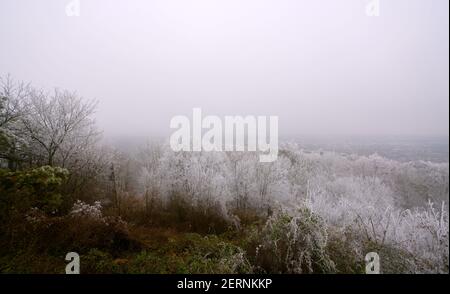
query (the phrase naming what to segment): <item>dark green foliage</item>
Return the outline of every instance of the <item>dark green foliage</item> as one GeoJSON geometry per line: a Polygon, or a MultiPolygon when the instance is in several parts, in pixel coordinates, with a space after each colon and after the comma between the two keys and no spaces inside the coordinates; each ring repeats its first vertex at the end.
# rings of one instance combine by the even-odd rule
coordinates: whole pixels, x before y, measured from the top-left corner
{"type": "Polygon", "coordinates": [[[33,207],[37,208],[49,214],[56,214],[63,203],[63,198],[59,191],[61,186],[67,178],[69,174],[67,170],[59,167],[42,166],[38,168],[15,172],[4,170],[0,170],[0,208],[3,215],[8,215],[7,210],[14,210],[25,211],[33,207]]]}

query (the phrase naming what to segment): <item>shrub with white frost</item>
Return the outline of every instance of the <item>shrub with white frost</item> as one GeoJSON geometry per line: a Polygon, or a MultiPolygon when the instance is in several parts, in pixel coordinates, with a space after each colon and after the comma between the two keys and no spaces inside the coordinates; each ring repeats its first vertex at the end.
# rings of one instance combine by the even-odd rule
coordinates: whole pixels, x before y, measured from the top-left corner
{"type": "Polygon", "coordinates": [[[314,214],[307,208],[298,209],[296,216],[291,216],[286,213],[277,213],[269,219],[257,238],[259,244],[256,249],[256,264],[266,271],[274,273],[330,273],[335,272],[335,264],[327,254],[326,249],[328,236],[325,224],[320,217],[314,214]]]}
{"type": "Polygon", "coordinates": [[[86,217],[96,219],[101,219],[102,217],[102,206],[100,201],[95,201],[93,205],[88,204],[83,202],[79,200],[77,200],[74,204],[70,212],[70,215],[76,217],[86,217]]]}

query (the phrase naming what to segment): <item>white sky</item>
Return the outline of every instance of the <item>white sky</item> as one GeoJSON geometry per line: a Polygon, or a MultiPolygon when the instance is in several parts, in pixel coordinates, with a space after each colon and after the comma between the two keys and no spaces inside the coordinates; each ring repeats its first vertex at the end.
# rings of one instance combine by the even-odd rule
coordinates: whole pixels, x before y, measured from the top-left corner
{"type": "Polygon", "coordinates": [[[201,107],[204,115],[279,115],[280,135],[449,135],[449,0],[380,0],[380,17],[367,17],[365,7],[370,0],[146,0],[139,1],[80,0],[80,17],[67,17],[65,7],[71,0],[0,0],[0,75],[11,74],[15,79],[29,81],[36,86],[46,88],[58,87],[77,91],[81,96],[100,100],[96,119],[107,135],[158,135],[170,133],[169,122],[174,115],[192,115],[192,107],[201,107]]]}

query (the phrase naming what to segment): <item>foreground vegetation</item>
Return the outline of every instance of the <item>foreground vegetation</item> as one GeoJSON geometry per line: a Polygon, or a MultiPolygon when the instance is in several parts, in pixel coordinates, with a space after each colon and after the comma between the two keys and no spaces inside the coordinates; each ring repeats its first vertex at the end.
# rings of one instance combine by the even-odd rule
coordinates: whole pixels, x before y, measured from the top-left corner
{"type": "MultiPolygon", "coordinates": [[[[383,260],[383,273],[411,272],[411,265],[420,265],[427,269],[435,267],[425,259],[419,260],[406,250],[367,239],[350,228],[344,231],[336,231],[327,227],[323,219],[306,208],[300,209],[294,218],[285,212],[278,211],[268,218],[254,215],[240,215],[246,222],[237,227],[230,221],[222,218],[214,211],[190,206],[175,199],[166,205],[157,208],[158,213],[148,217],[139,202],[126,201],[127,213],[119,218],[114,211],[101,207],[100,202],[90,205],[77,201],[69,212],[51,216],[44,212],[50,200],[43,197],[44,201],[38,203],[23,216],[19,209],[11,216],[6,234],[2,235],[0,269],[4,273],[64,273],[66,263],[64,259],[67,252],[74,251],[81,255],[81,273],[364,273],[364,256],[366,252],[377,251],[383,260]]],[[[41,178],[43,171],[52,183],[59,183],[64,174],[58,169],[46,167],[30,173],[41,178]]],[[[27,197],[28,190],[19,179],[21,197],[27,197]]],[[[17,175],[8,173],[8,180],[17,175]]],[[[37,183],[28,177],[33,186],[37,183]]],[[[55,194],[50,193],[48,197],[53,198],[55,194]]],[[[5,184],[5,174],[1,181],[5,184]]],[[[32,190],[31,199],[36,194],[32,190]]],[[[15,189],[14,195],[19,195],[15,189]]]]}
{"type": "Polygon", "coordinates": [[[449,185],[448,163],[440,164],[420,161],[401,163],[375,155],[368,157],[322,152],[306,152],[291,143],[281,146],[278,161],[260,164],[257,154],[242,152],[173,152],[165,144],[153,143],[132,152],[124,152],[101,146],[92,116],[96,103],[86,101],[67,91],[56,91],[52,95],[8,78],[1,80],[0,95],[0,273],[64,273],[66,253],[74,251],[81,255],[81,273],[365,273],[364,257],[369,251],[380,254],[382,273],[449,273],[448,201],[449,185]]]}

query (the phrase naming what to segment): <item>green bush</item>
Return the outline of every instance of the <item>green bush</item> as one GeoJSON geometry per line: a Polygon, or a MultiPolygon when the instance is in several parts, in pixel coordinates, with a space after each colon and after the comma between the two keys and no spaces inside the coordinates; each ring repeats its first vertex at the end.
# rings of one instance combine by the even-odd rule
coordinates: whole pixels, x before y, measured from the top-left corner
{"type": "Polygon", "coordinates": [[[67,180],[69,173],[66,169],[57,167],[43,166],[38,168],[27,170],[14,172],[5,170],[0,170],[0,208],[3,216],[9,216],[9,211],[14,210],[24,212],[30,208],[35,207],[49,214],[56,214],[59,210],[63,202],[63,198],[59,190],[62,184],[67,180]]]}

